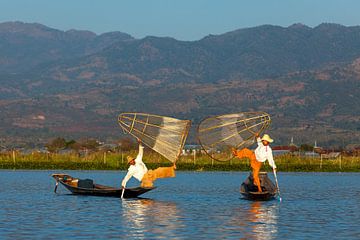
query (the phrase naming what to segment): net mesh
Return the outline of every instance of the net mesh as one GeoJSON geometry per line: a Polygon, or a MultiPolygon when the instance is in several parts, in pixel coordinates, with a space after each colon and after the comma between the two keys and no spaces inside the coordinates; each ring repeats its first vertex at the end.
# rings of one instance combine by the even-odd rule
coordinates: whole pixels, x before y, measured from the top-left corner
{"type": "Polygon", "coordinates": [[[254,143],[254,134],[263,132],[269,125],[271,121],[269,114],[262,112],[245,112],[241,113],[231,114],[207,118],[200,123],[198,127],[198,140],[204,151],[212,158],[219,161],[227,161],[233,158],[231,149],[234,148],[239,149],[247,147],[254,143]]]}
{"type": "Polygon", "coordinates": [[[118,120],[120,127],[126,132],[141,140],[146,145],[172,162],[176,162],[184,145],[190,126],[190,120],[181,120],[169,117],[155,115],[143,113],[123,113],[119,115],[118,120]]]}

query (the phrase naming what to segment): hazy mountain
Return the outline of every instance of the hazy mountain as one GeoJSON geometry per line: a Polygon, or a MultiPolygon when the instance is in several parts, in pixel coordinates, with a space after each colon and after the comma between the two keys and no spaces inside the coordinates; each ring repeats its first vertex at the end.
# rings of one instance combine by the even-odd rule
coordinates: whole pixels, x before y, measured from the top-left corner
{"type": "MultiPolygon", "coordinates": [[[[242,111],[265,111],[271,114],[273,121],[271,132],[276,138],[278,144],[287,144],[292,136],[300,143],[313,143],[316,139],[318,144],[341,145],[358,144],[360,139],[360,106],[360,27],[347,27],[335,24],[321,24],[314,29],[297,23],[287,28],[267,25],[235,31],[216,36],[212,35],[197,41],[187,42],[169,38],[150,37],[135,39],[126,34],[118,32],[97,35],[90,32],[73,30],[64,32],[41,25],[14,22],[0,24],[0,115],[1,119],[0,134],[7,140],[16,142],[27,141],[45,141],[50,137],[62,136],[78,138],[88,136],[113,139],[121,136],[116,122],[118,113],[125,111],[139,111],[190,119],[196,124],[205,116],[242,111]]],[[[194,141],[194,129],[189,140],[194,141]]]]}
{"type": "Polygon", "coordinates": [[[62,61],[88,55],[99,51],[115,43],[133,39],[130,35],[119,32],[115,32],[98,35],[89,31],[70,30],[66,32],[50,28],[40,24],[33,24],[18,22],[6,22],[0,24],[0,71],[3,73],[20,73],[31,70],[41,64],[57,61],[62,61]]]}
{"type": "MultiPolygon", "coordinates": [[[[239,30],[216,36],[209,36],[199,41],[191,42],[184,42],[169,38],[147,37],[139,40],[126,42],[118,42],[99,52],[87,57],[81,58],[76,62],[70,62],[62,66],[59,70],[71,78],[78,76],[84,72],[93,72],[93,79],[99,78],[103,75],[118,75],[124,73],[133,75],[145,81],[154,79],[162,81],[170,82],[216,82],[221,80],[252,79],[275,77],[291,72],[315,69],[332,64],[342,64],[351,62],[360,55],[360,27],[346,27],[334,24],[322,24],[317,27],[311,28],[300,25],[294,25],[287,28],[266,25],[253,28],[239,30]]],[[[59,71],[57,63],[55,70],[59,71]]]]}

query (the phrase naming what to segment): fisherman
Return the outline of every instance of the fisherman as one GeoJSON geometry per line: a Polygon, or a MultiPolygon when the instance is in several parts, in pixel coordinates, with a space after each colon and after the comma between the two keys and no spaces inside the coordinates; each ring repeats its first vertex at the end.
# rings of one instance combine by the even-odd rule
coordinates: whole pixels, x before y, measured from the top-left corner
{"type": "Polygon", "coordinates": [[[128,171],[126,175],[122,181],[122,188],[126,188],[126,184],[131,177],[133,177],[140,181],[141,181],[143,177],[146,173],[148,170],[146,166],[142,160],[143,156],[144,148],[141,143],[141,140],[137,138],[139,146],[139,150],[138,154],[136,158],[132,158],[131,156],[127,156],[128,165],[129,165],[128,171]]]}
{"type": "Polygon", "coordinates": [[[259,176],[260,168],[261,170],[262,163],[268,160],[270,166],[276,171],[276,166],[273,157],[272,150],[269,144],[273,142],[273,141],[268,134],[264,134],[262,138],[260,138],[258,133],[255,135],[257,142],[258,145],[254,152],[247,148],[238,151],[235,149],[232,150],[234,156],[239,157],[237,158],[242,158],[246,157],[250,159],[251,166],[253,174],[254,182],[257,187],[259,192],[262,192],[259,176]]]}
{"type": "Polygon", "coordinates": [[[128,169],[128,171],[122,182],[122,188],[125,188],[128,181],[131,177],[133,177],[140,181],[141,181],[141,187],[146,187],[144,188],[153,187],[153,182],[158,178],[176,177],[175,176],[175,171],[176,167],[175,162],[172,167],[160,167],[154,170],[148,170],[146,166],[142,160],[143,156],[144,148],[141,143],[141,139],[137,139],[137,140],[139,144],[139,150],[138,154],[136,158],[130,157],[132,156],[127,156],[128,164],[130,165],[128,169]]]}

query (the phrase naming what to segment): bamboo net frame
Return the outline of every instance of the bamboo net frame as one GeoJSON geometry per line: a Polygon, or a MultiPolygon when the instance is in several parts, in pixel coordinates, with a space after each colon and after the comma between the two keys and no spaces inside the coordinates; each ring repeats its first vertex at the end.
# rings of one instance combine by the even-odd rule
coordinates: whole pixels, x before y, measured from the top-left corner
{"type": "Polygon", "coordinates": [[[170,161],[175,163],[180,156],[186,140],[191,124],[191,120],[181,120],[169,117],[145,113],[121,113],[118,118],[118,123],[123,130],[136,138],[139,138],[144,144],[165,157],[170,161]]]}
{"type": "Polygon", "coordinates": [[[197,133],[197,137],[198,141],[205,153],[215,160],[220,161],[228,161],[233,158],[231,151],[232,148],[239,149],[247,147],[254,143],[256,133],[260,134],[268,128],[271,122],[270,115],[264,112],[241,112],[243,113],[238,113],[215,116],[203,119],[198,126],[197,133]]]}

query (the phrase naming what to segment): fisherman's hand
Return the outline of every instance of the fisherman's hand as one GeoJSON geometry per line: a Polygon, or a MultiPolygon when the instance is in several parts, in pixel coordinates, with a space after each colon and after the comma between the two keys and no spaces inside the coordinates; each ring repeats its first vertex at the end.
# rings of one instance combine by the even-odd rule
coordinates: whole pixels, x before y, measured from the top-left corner
{"type": "Polygon", "coordinates": [[[137,141],[140,145],[142,141],[141,140],[141,139],[137,138],[137,141]]]}
{"type": "Polygon", "coordinates": [[[256,132],[255,134],[255,138],[259,138],[260,135],[259,132],[256,132]]]}

